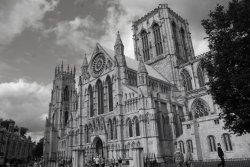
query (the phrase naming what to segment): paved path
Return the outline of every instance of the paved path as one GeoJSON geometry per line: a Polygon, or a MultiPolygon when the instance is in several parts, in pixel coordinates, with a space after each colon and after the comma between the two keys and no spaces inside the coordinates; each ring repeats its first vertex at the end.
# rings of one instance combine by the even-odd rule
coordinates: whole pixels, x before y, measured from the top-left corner
{"type": "MultiPolygon", "coordinates": [[[[250,160],[244,160],[240,161],[226,161],[225,163],[225,167],[250,167],[250,160]]],[[[193,167],[217,167],[217,164],[220,162],[218,161],[212,161],[208,162],[194,162],[194,163],[193,167]]],[[[165,165],[160,166],[162,167],[176,167],[176,165],[174,164],[169,164],[165,165]]],[[[184,164],[183,167],[186,167],[184,164]]]]}

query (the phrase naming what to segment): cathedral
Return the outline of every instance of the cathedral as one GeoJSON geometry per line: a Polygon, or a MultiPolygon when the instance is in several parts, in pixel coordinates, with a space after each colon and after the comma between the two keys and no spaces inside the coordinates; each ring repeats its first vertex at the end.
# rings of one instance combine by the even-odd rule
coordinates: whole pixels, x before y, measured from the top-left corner
{"type": "Polygon", "coordinates": [[[76,69],[61,65],[56,67],[52,90],[48,116],[45,127],[44,156],[49,158],[59,156],[72,157],[72,163],[73,167],[83,166],[87,161],[98,155],[104,158],[106,162],[120,160],[129,167],[143,167],[145,156],[153,158],[159,163],[172,162],[174,152],[178,149],[184,154],[190,149],[193,155],[194,160],[209,160],[218,159],[216,144],[221,143],[226,159],[239,158],[250,158],[250,135],[238,136],[234,135],[223,129],[223,121],[219,119],[220,108],[214,102],[212,98],[208,93],[206,83],[209,79],[199,63],[204,54],[198,56],[194,54],[188,22],[172,10],[165,4],[160,4],[159,6],[139,19],[133,22],[132,26],[133,30],[134,55],[126,55],[120,33],[118,31],[113,50],[104,47],[97,42],[89,59],[84,54],[77,86],[75,79],[76,69]]]}

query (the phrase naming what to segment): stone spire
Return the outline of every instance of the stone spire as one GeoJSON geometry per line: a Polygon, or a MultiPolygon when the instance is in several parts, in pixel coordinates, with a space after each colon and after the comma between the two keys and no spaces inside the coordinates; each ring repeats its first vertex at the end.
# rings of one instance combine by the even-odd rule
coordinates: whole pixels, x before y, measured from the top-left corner
{"type": "Polygon", "coordinates": [[[148,73],[145,65],[143,61],[143,59],[141,55],[139,54],[141,53],[138,53],[139,59],[138,72],[139,73],[148,73]]]}
{"type": "Polygon", "coordinates": [[[87,57],[86,52],[83,57],[83,60],[81,68],[81,72],[85,79],[86,73],[87,75],[88,65],[87,57]]]}
{"type": "Polygon", "coordinates": [[[115,54],[116,55],[124,55],[124,46],[121,39],[119,31],[118,30],[116,41],[114,46],[115,54]]]}
{"type": "Polygon", "coordinates": [[[119,30],[117,33],[116,43],[115,41],[115,46],[118,45],[123,45],[120,35],[119,30]]]}
{"type": "Polygon", "coordinates": [[[83,67],[87,67],[88,65],[87,57],[86,52],[83,57],[82,67],[83,65],[83,67]]]}

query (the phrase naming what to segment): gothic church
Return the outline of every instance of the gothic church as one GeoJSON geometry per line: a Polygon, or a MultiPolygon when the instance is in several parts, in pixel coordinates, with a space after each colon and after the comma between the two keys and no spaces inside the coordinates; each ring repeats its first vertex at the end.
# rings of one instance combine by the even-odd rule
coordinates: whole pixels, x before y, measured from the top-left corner
{"type": "Polygon", "coordinates": [[[55,68],[55,74],[48,117],[46,121],[44,149],[44,157],[63,156],[70,156],[74,167],[84,165],[86,161],[97,155],[104,157],[106,161],[116,161],[121,158],[128,166],[142,167],[145,155],[153,157],[160,163],[172,161],[174,151],[178,148],[185,154],[188,147],[191,151],[195,160],[202,160],[217,159],[216,145],[220,142],[227,158],[247,158],[250,154],[250,144],[249,135],[239,137],[231,134],[223,129],[223,121],[218,119],[220,109],[213,101],[212,97],[207,93],[206,83],[208,79],[200,64],[200,58],[206,54],[195,56],[194,54],[188,22],[169,8],[167,4],[160,4],[158,7],[138,20],[133,22],[134,59],[128,57],[124,51],[124,46],[118,31],[113,51],[97,43],[89,62],[85,54],[81,67],[81,74],[79,78],[78,90],[76,90],[75,74],[77,69],[64,68],[63,64],[55,68]]]}

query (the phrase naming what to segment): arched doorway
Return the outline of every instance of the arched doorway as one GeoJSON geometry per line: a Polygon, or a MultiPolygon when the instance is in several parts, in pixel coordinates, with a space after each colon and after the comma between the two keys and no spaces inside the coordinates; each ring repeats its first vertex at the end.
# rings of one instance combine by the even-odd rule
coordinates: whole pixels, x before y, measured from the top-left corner
{"type": "Polygon", "coordinates": [[[96,147],[96,154],[98,154],[98,155],[103,157],[103,144],[100,138],[98,137],[96,140],[95,149],[96,147]]]}

